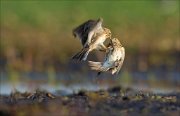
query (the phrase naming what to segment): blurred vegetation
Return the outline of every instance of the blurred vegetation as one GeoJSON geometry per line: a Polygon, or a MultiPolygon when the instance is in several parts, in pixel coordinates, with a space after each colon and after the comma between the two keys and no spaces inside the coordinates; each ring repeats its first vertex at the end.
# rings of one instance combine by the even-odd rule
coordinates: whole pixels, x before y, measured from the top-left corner
{"type": "Polygon", "coordinates": [[[178,54],[180,52],[179,19],[179,0],[157,0],[149,1],[151,0],[131,1],[106,1],[102,0],[98,1],[49,1],[34,0],[30,1],[12,0],[1,0],[0,12],[1,18],[0,24],[1,30],[0,52],[1,58],[1,64],[10,70],[13,69],[25,71],[37,70],[50,69],[49,76],[54,77],[52,65],[68,63],[71,56],[80,50],[81,46],[80,42],[72,36],[72,29],[88,19],[96,19],[100,17],[104,18],[104,26],[112,30],[113,37],[118,37],[126,49],[126,62],[131,61],[130,63],[137,61],[140,70],[146,70],[147,65],[156,65],[165,63],[169,65],[176,65],[174,56],[171,61],[168,56],[172,53],[178,54]]]}

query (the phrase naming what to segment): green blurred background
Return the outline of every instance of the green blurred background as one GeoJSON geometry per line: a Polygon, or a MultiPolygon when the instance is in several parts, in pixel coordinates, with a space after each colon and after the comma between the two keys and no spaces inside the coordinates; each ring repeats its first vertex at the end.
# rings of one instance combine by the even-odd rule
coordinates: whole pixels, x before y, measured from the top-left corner
{"type": "MultiPolygon", "coordinates": [[[[96,19],[100,17],[104,19],[103,25],[108,28],[111,29],[113,36],[119,38],[126,50],[126,58],[118,79],[121,83],[125,82],[143,83],[145,79],[152,84],[161,82],[163,79],[165,86],[170,83],[173,87],[178,88],[180,80],[178,77],[180,77],[180,26],[180,13],[179,0],[121,0],[123,1],[114,0],[110,1],[106,0],[90,1],[73,1],[69,0],[65,1],[49,0],[1,0],[0,15],[1,38],[0,43],[0,59],[1,83],[6,81],[7,77],[12,82],[30,81],[35,78],[42,77],[40,80],[46,79],[50,82],[55,83],[57,79],[62,78],[69,79],[68,83],[72,81],[76,81],[80,78],[80,84],[83,79],[95,77],[95,72],[90,71],[86,63],[82,63],[78,64],[70,61],[71,56],[78,52],[82,47],[78,39],[75,39],[72,35],[72,29],[85,21],[89,19],[96,19]]],[[[99,61],[103,59],[103,53],[95,52],[89,56],[89,59],[99,61]]],[[[115,78],[108,74],[106,75],[102,75],[102,78],[108,77],[108,81],[111,82],[115,78]]]]}

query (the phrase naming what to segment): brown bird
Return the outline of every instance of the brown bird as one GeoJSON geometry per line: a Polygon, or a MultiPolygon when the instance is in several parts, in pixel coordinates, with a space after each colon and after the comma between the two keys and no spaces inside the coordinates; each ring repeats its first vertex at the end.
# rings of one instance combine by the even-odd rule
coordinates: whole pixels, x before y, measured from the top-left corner
{"type": "Polygon", "coordinates": [[[80,39],[83,46],[82,50],[73,56],[72,59],[76,59],[80,61],[83,60],[85,61],[86,60],[89,53],[90,52],[93,50],[107,51],[107,47],[104,44],[104,42],[106,39],[111,37],[111,31],[109,29],[102,27],[103,18],[99,18],[98,20],[89,20],[79,26],[73,30],[73,34],[74,36],[79,38],[80,39]]]}
{"type": "Polygon", "coordinates": [[[104,62],[97,62],[89,61],[89,65],[92,70],[94,70],[98,71],[98,75],[102,72],[110,71],[112,75],[113,74],[118,74],[118,73],[120,70],[122,66],[125,56],[125,50],[123,46],[122,46],[120,42],[117,38],[113,38],[110,43],[105,57],[104,62]]]}

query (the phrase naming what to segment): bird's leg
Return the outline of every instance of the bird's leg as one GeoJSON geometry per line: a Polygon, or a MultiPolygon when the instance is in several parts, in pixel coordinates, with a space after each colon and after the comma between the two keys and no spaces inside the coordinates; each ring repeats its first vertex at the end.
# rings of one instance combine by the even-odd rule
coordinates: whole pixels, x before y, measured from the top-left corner
{"type": "Polygon", "coordinates": [[[101,51],[103,52],[107,52],[108,51],[107,47],[103,44],[102,43],[100,50],[101,51]]]}

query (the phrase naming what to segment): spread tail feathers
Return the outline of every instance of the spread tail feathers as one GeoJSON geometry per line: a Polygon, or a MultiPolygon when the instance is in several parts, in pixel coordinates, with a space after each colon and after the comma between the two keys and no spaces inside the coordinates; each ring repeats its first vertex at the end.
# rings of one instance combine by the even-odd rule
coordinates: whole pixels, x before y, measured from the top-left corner
{"type": "Polygon", "coordinates": [[[95,71],[103,72],[108,71],[109,68],[105,67],[102,66],[104,65],[100,62],[98,62],[88,61],[89,65],[92,71],[93,70],[97,70],[95,71]]]}
{"type": "Polygon", "coordinates": [[[89,49],[87,48],[83,48],[83,49],[72,57],[72,59],[76,59],[80,61],[84,60],[85,61],[86,60],[89,53],[89,49]]]}

